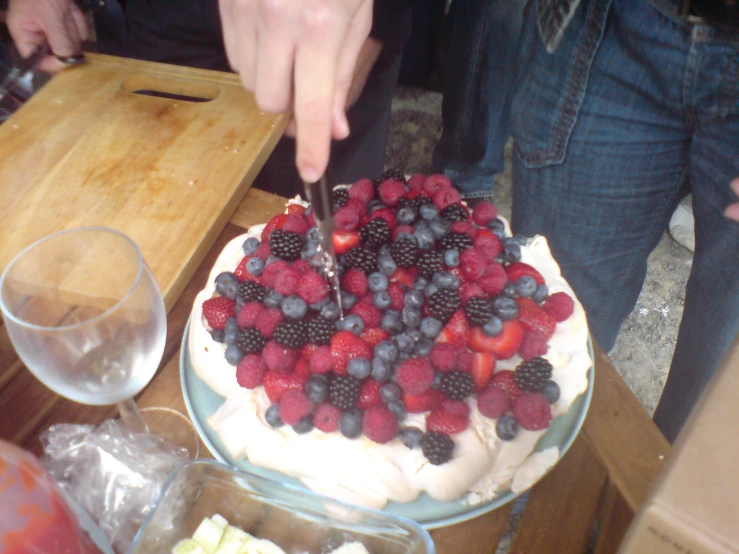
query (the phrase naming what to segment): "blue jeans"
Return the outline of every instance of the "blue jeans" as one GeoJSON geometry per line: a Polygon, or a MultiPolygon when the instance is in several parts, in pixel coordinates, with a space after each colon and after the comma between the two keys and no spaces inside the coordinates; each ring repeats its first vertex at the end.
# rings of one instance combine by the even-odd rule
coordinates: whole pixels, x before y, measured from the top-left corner
{"type": "Polygon", "coordinates": [[[443,131],[433,155],[434,170],[447,175],[460,189],[465,199],[489,196],[492,192],[495,174],[504,172],[504,149],[509,136],[509,119],[510,97],[515,56],[522,25],[524,7],[529,0],[454,0],[447,16],[442,61],[444,76],[442,111],[443,131]]]}
{"type": "Polygon", "coordinates": [[[662,237],[674,209],[685,194],[693,193],[696,244],[679,334],[670,372],[654,420],[668,439],[673,441],[739,330],[739,224],[723,217],[722,212],[734,199],[728,183],[739,174],[739,35],[679,21],[676,0],[584,0],[554,55],[547,54],[539,38],[532,9],[521,40],[521,63],[525,65],[512,105],[512,133],[515,144],[513,172],[513,227],[517,233],[546,235],[567,279],[584,305],[593,336],[607,352],[612,348],[622,323],[634,308],[645,278],[648,257],[662,237]]]}

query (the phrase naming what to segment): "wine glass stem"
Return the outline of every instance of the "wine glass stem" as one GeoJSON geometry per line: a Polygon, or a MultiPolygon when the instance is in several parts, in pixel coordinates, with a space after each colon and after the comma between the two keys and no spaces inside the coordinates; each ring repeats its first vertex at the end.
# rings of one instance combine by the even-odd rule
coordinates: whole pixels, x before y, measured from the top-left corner
{"type": "Polygon", "coordinates": [[[124,424],[132,431],[136,433],[148,433],[149,431],[147,425],[132,397],[128,399],[118,403],[117,406],[124,424]]]}

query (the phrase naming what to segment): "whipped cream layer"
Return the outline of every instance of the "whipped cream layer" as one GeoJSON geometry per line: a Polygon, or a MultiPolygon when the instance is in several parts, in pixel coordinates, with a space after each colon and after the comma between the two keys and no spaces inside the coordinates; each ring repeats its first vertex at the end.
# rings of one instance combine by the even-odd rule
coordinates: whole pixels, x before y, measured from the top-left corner
{"type": "MultiPolygon", "coordinates": [[[[472,504],[488,501],[509,488],[517,493],[527,489],[557,461],[560,451],[555,447],[540,453],[533,453],[538,440],[546,431],[521,430],[513,441],[501,441],[495,433],[495,421],[484,416],[477,410],[476,400],[469,400],[472,421],[466,430],[453,436],[456,445],[452,460],[440,466],[431,465],[419,449],[409,449],[397,438],[386,444],[377,444],[362,436],[351,441],[338,432],[328,434],[316,429],[306,434],[297,434],[289,425],[275,430],[263,419],[270,402],[262,387],[252,390],[241,388],[236,381],[235,370],[224,358],[225,347],[212,339],[202,314],[202,303],[215,294],[214,279],[221,271],[233,271],[243,257],[242,243],[249,237],[259,237],[265,225],[259,225],[227,244],[212,269],[206,288],[197,295],[192,309],[189,337],[189,354],[195,373],[214,391],[225,399],[223,405],[208,418],[208,424],[218,433],[230,456],[301,479],[311,490],[345,501],[377,509],[383,508],[388,501],[411,502],[424,492],[438,501],[464,500],[472,504]]],[[[536,267],[545,279],[550,292],[567,292],[575,301],[575,311],[569,319],[556,325],[546,357],[554,367],[552,379],[560,386],[561,397],[552,407],[553,418],[567,412],[575,398],[588,389],[587,373],[592,364],[587,345],[588,329],[584,310],[563,277],[544,237],[536,236],[522,248],[522,261],[536,267]]],[[[425,414],[409,414],[403,425],[425,429],[425,414]]],[[[513,369],[523,360],[516,354],[512,359],[498,361],[496,370],[513,369]]]]}

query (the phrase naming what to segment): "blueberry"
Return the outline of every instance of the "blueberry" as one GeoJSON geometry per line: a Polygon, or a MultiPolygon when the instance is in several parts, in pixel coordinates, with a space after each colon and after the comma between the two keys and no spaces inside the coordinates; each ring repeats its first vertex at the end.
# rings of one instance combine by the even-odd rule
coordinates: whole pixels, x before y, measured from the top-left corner
{"type": "Polygon", "coordinates": [[[311,261],[313,258],[319,254],[319,243],[315,241],[307,241],[301,252],[301,257],[302,259],[311,261]]]}
{"type": "Polygon", "coordinates": [[[403,427],[399,432],[399,436],[401,440],[405,446],[411,449],[420,448],[421,442],[423,438],[424,434],[420,429],[413,427],[403,427]]]}
{"type": "Polygon", "coordinates": [[[254,254],[261,244],[260,240],[255,237],[248,237],[244,242],[242,246],[243,251],[245,255],[250,256],[254,254]]]}
{"type": "Polygon", "coordinates": [[[493,308],[494,314],[498,316],[503,321],[509,321],[515,319],[518,315],[519,310],[518,305],[515,300],[504,296],[500,296],[493,301],[493,308]]]}
{"type": "Polygon", "coordinates": [[[506,257],[509,262],[515,262],[520,261],[521,257],[521,252],[520,245],[515,242],[514,243],[510,243],[504,247],[506,257]]]}
{"type": "Polygon", "coordinates": [[[414,235],[408,232],[400,232],[395,239],[396,242],[402,238],[406,238],[412,241],[414,245],[418,245],[418,241],[414,235]]]}
{"type": "Polygon", "coordinates": [[[385,330],[392,334],[398,333],[402,331],[403,324],[399,312],[392,310],[388,310],[383,314],[380,327],[385,330]]]}
{"type": "Polygon", "coordinates": [[[430,203],[425,203],[420,207],[419,212],[420,216],[424,219],[428,220],[432,220],[438,217],[439,213],[438,208],[434,204],[430,203]]]}
{"type": "Polygon", "coordinates": [[[350,360],[347,365],[347,373],[353,377],[360,380],[365,379],[371,374],[371,362],[367,359],[362,357],[358,357],[350,360]]]}
{"type": "Polygon", "coordinates": [[[419,309],[408,306],[405,306],[402,311],[402,320],[405,325],[409,328],[416,328],[420,325],[422,317],[421,311],[419,309]]]}
{"type": "Polygon", "coordinates": [[[327,378],[322,375],[312,375],[307,381],[305,385],[305,392],[308,398],[311,402],[318,403],[322,402],[327,398],[329,387],[327,378]]]}
{"type": "Polygon", "coordinates": [[[402,421],[406,418],[407,414],[407,410],[405,405],[403,401],[398,399],[388,402],[387,407],[391,411],[398,421],[402,421]]]}
{"type": "Polygon", "coordinates": [[[446,266],[451,268],[458,267],[460,263],[460,255],[458,249],[449,249],[444,252],[444,262],[446,266]]]}
{"type": "Polygon", "coordinates": [[[266,265],[269,265],[280,260],[281,259],[274,255],[269,255],[265,262],[266,265]]]}
{"type": "Polygon", "coordinates": [[[298,295],[292,295],[291,296],[284,298],[281,303],[281,308],[285,316],[290,319],[297,320],[302,319],[307,312],[307,305],[298,295]]]}
{"type": "Polygon", "coordinates": [[[400,387],[395,383],[388,383],[380,387],[379,393],[380,397],[383,401],[387,403],[395,400],[399,400],[402,396],[402,391],[400,387]]]}
{"type": "Polygon", "coordinates": [[[406,333],[400,333],[394,337],[399,350],[402,353],[412,352],[415,346],[415,341],[406,333]]]}
{"type": "Polygon", "coordinates": [[[502,291],[501,290],[501,295],[512,299],[515,299],[518,295],[517,296],[515,285],[511,281],[507,281],[502,291]]]}
{"type": "Polygon", "coordinates": [[[257,277],[261,275],[264,269],[265,265],[264,261],[260,258],[256,257],[252,257],[246,264],[246,269],[249,274],[255,277],[257,277]]]}
{"type": "Polygon", "coordinates": [[[211,336],[214,341],[220,343],[224,343],[225,341],[225,332],[222,330],[218,330],[214,329],[209,332],[211,336]]]}
{"type": "Polygon", "coordinates": [[[536,281],[533,276],[529,275],[524,275],[517,280],[514,284],[515,290],[518,295],[524,297],[531,297],[536,292],[537,286],[536,281]]]}
{"type": "Polygon", "coordinates": [[[514,235],[514,239],[519,245],[524,246],[525,246],[528,241],[527,237],[519,233],[518,233],[514,235]]]}
{"type": "Polygon", "coordinates": [[[412,338],[416,343],[421,339],[423,338],[423,335],[419,329],[411,329],[406,331],[406,334],[412,338]]]}
{"type": "Polygon", "coordinates": [[[380,272],[386,276],[390,276],[397,271],[398,266],[389,253],[385,254],[380,254],[378,257],[378,265],[380,272]]]}
{"type": "Polygon", "coordinates": [[[541,303],[548,297],[548,288],[546,284],[539,284],[533,296],[532,297],[536,302],[541,303]]]}
{"type": "Polygon", "coordinates": [[[276,291],[272,289],[266,289],[264,298],[263,303],[268,307],[273,308],[280,307],[284,296],[276,291]]]}
{"type": "Polygon", "coordinates": [[[369,290],[374,293],[381,292],[387,290],[388,286],[388,278],[384,274],[377,272],[373,272],[368,276],[368,280],[369,290]]]}
{"type": "Polygon", "coordinates": [[[306,235],[306,239],[309,241],[313,242],[320,243],[321,239],[321,237],[320,230],[316,227],[312,227],[307,231],[306,235]]]}
{"type": "Polygon", "coordinates": [[[328,305],[330,301],[328,297],[327,297],[317,303],[313,304],[312,303],[309,307],[313,310],[318,311],[320,312],[324,307],[328,305]]]}
{"type": "Polygon", "coordinates": [[[418,291],[414,290],[406,293],[405,296],[405,308],[409,307],[419,309],[423,307],[424,301],[424,297],[422,293],[418,291]]]}
{"type": "Polygon", "coordinates": [[[339,429],[343,436],[350,438],[356,438],[360,436],[362,432],[362,418],[363,414],[361,410],[357,408],[352,408],[343,413],[339,420],[339,429]]]}
{"type": "Polygon", "coordinates": [[[235,345],[237,342],[239,334],[239,330],[233,331],[235,330],[231,330],[225,331],[224,329],[224,338],[223,342],[227,345],[235,345]]]}
{"type": "Polygon", "coordinates": [[[350,310],[352,306],[358,301],[356,296],[345,291],[341,291],[341,303],[344,310],[350,310]]]}
{"type": "Polygon", "coordinates": [[[424,228],[417,228],[414,234],[418,241],[418,247],[422,249],[429,249],[433,248],[435,242],[435,238],[434,234],[428,226],[424,228]]]}
{"type": "Polygon", "coordinates": [[[424,292],[426,297],[429,298],[430,297],[439,290],[439,287],[433,283],[429,283],[426,287],[424,292]]]}
{"type": "Polygon", "coordinates": [[[321,316],[329,320],[334,320],[339,317],[340,313],[338,305],[334,302],[330,302],[324,306],[321,310],[321,316]]]}
{"type": "Polygon", "coordinates": [[[436,239],[441,239],[449,233],[451,229],[451,222],[446,219],[438,218],[431,221],[429,225],[430,229],[434,235],[436,239]]]}
{"type": "Polygon", "coordinates": [[[274,428],[278,428],[284,425],[284,423],[281,418],[279,414],[279,404],[273,404],[265,411],[265,419],[270,426],[274,428]]]}
{"type": "Polygon", "coordinates": [[[427,279],[423,277],[418,277],[414,283],[413,288],[415,290],[423,292],[428,284],[429,283],[427,279]]]}
{"type": "Polygon", "coordinates": [[[417,356],[422,357],[428,357],[434,345],[434,343],[427,338],[423,338],[418,340],[415,346],[414,351],[417,356]]]}
{"type": "Polygon", "coordinates": [[[438,319],[431,317],[427,317],[422,320],[420,328],[421,331],[428,339],[433,340],[438,336],[442,329],[442,323],[438,319]]]}
{"type": "Polygon", "coordinates": [[[235,345],[230,345],[226,347],[224,356],[227,362],[231,365],[235,366],[239,364],[242,359],[244,355],[242,351],[235,345]]]}
{"type": "Polygon", "coordinates": [[[518,421],[510,414],[505,414],[499,418],[496,424],[496,433],[501,440],[508,441],[513,440],[517,434],[519,427],[518,421]]]}
{"type": "Polygon", "coordinates": [[[340,320],[337,324],[340,330],[350,331],[351,332],[358,336],[363,332],[364,328],[364,322],[359,316],[352,314],[345,316],[344,320],[340,320]]]}
{"type": "Polygon", "coordinates": [[[374,211],[383,207],[382,201],[375,199],[371,201],[366,205],[368,213],[372,213],[374,211]]]}
{"type": "Polygon", "coordinates": [[[226,321],[223,329],[226,334],[230,332],[234,333],[238,333],[240,329],[236,317],[231,317],[226,321]]]}
{"type": "Polygon", "coordinates": [[[389,381],[392,376],[392,368],[390,364],[381,358],[375,356],[372,361],[371,377],[376,381],[382,383],[389,381]]]}
{"type": "Polygon", "coordinates": [[[237,296],[235,304],[235,310],[234,308],[235,313],[236,313],[240,312],[243,307],[245,306],[245,302],[242,298],[237,296]]]}
{"type": "Polygon", "coordinates": [[[551,380],[547,380],[544,384],[541,393],[546,397],[547,401],[551,404],[555,403],[560,397],[560,388],[557,383],[551,380]]]}
{"type": "Polygon", "coordinates": [[[387,291],[382,291],[374,294],[373,299],[373,305],[380,310],[384,310],[391,306],[391,297],[387,291]]]}
{"type": "Polygon", "coordinates": [[[495,316],[492,316],[489,321],[484,324],[482,328],[484,334],[490,337],[494,337],[499,335],[502,331],[502,323],[501,319],[495,316]]]}
{"type": "Polygon", "coordinates": [[[411,351],[405,352],[407,351],[401,351],[399,354],[399,362],[402,362],[412,358],[415,357],[414,353],[411,351]]]}
{"type": "Polygon", "coordinates": [[[391,363],[395,362],[398,357],[398,349],[396,345],[393,341],[388,340],[384,340],[377,344],[374,349],[374,356],[379,358],[386,362],[391,363]]]}
{"type": "Polygon", "coordinates": [[[440,289],[444,289],[457,290],[460,286],[460,280],[458,276],[446,271],[441,271],[433,274],[433,283],[440,289]]]}
{"type": "Polygon", "coordinates": [[[221,272],[215,279],[215,289],[218,294],[231,300],[235,300],[237,296],[238,288],[240,282],[235,274],[231,272],[221,272]]]}
{"type": "Polygon", "coordinates": [[[431,387],[434,389],[440,389],[442,385],[442,378],[444,374],[440,372],[436,372],[433,379],[431,387]]]}
{"type": "Polygon", "coordinates": [[[505,226],[502,220],[498,218],[494,218],[487,223],[487,228],[502,240],[505,236],[505,226]]]}
{"type": "Polygon", "coordinates": [[[401,225],[410,225],[416,218],[416,214],[414,209],[410,207],[405,207],[398,210],[396,217],[397,223],[401,225]]]}
{"type": "Polygon", "coordinates": [[[301,419],[297,424],[293,426],[294,431],[299,434],[305,434],[313,430],[314,426],[313,417],[310,413],[301,419]]]}

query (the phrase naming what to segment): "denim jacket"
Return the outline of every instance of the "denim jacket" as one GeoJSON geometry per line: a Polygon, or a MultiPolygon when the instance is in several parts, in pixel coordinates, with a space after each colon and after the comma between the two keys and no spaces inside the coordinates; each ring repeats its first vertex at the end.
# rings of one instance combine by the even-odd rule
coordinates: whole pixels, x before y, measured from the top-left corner
{"type": "Polygon", "coordinates": [[[573,15],[581,0],[539,0],[537,3],[537,20],[540,34],[548,52],[553,53],[559,42],[571,20],[573,15]]]}

